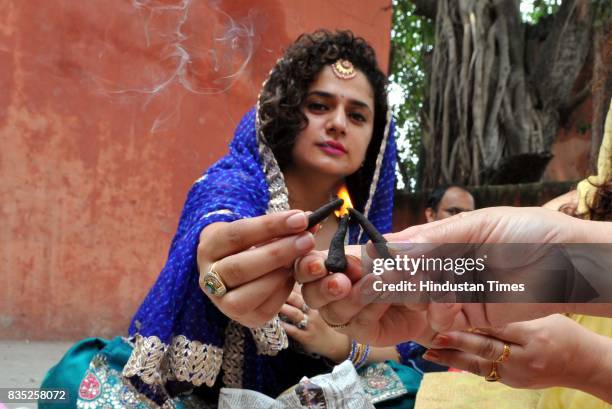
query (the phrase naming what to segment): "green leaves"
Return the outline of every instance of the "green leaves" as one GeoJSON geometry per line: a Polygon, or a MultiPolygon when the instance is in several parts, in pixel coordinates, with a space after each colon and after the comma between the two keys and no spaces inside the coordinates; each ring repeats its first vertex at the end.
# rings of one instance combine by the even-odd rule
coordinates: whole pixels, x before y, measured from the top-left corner
{"type": "Polygon", "coordinates": [[[414,14],[414,6],[409,0],[393,0],[393,20],[391,36],[391,59],[390,63],[391,101],[397,123],[397,137],[400,166],[406,170],[398,175],[398,188],[405,188],[414,189],[417,178],[418,155],[421,141],[421,121],[420,114],[426,93],[427,76],[426,71],[426,59],[433,49],[434,39],[434,23],[428,19],[414,14]],[[403,179],[407,176],[408,180],[403,179]]]}
{"type": "Polygon", "coordinates": [[[521,13],[524,22],[527,22],[533,25],[537,24],[541,18],[555,13],[560,7],[562,0],[523,0],[520,5],[521,13]]]}

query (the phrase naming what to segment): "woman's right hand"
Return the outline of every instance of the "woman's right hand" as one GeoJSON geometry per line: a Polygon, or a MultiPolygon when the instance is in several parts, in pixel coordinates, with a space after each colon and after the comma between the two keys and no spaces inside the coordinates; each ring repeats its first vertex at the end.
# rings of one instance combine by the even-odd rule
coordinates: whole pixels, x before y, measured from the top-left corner
{"type": "Polygon", "coordinates": [[[250,328],[261,326],[274,317],[278,312],[291,293],[294,283],[292,271],[295,259],[304,255],[314,248],[315,242],[312,233],[305,231],[308,221],[305,213],[298,210],[291,210],[227,223],[214,223],[209,225],[201,232],[197,253],[197,260],[200,273],[200,286],[204,289],[204,276],[213,268],[227,288],[227,293],[221,296],[211,295],[204,291],[215,305],[228,317],[250,328]]]}

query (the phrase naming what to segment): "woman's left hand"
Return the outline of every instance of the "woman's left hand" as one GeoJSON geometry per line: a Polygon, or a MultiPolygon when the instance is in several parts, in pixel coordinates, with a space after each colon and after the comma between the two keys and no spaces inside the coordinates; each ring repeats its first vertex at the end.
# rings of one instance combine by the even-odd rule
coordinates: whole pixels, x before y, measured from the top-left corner
{"type": "Polygon", "coordinates": [[[585,380],[593,368],[594,362],[589,356],[598,342],[589,342],[590,336],[589,332],[572,320],[564,316],[556,314],[540,319],[510,324],[500,329],[485,329],[472,332],[453,332],[437,335],[432,342],[432,347],[423,357],[433,362],[468,371],[480,376],[491,378],[513,387],[524,388],[542,388],[554,386],[572,386],[577,387],[576,382],[585,380]]]}
{"type": "Polygon", "coordinates": [[[350,341],[348,336],[335,331],[324,322],[317,310],[309,308],[305,303],[299,289],[294,289],[287,301],[281,308],[280,315],[286,317],[289,322],[281,321],[281,324],[289,336],[301,344],[307,352],[317,354],[325,357],[337,363],[344,361],[348,357],[350,346],[350,341]]]}

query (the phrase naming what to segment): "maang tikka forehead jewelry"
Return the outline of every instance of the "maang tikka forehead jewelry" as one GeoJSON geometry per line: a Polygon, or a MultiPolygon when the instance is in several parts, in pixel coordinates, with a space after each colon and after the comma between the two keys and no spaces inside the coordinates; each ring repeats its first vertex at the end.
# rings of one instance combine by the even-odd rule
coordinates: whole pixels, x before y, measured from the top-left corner
{"type": "Polygon", "coordinates": [[[356,75],[356,71],[353,65],[349,60],[344,59],[340,59],[331,65],[333,73],[339,78],[344,80],[353,79],[356,75]]]}

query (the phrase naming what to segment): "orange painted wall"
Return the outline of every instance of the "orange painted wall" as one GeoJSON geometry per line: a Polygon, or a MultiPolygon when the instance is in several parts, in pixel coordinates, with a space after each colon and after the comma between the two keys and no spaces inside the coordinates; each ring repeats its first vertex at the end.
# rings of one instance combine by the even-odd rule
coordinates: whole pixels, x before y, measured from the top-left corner
{"type": "Polygon", "coordinates": [[[391,17],[389,0],[354,1],[302,0],[298,1],[112,0],[0,0],[0,198],[0,338],[24,339],[73,339],[89,335],[108,336],[125,333],[129,319],[160,271],[188,188],[204,169],[224,153],[238,119],[254,103],[262,81],[282,51],[299,33],[319,28],[349,28],[372,42],[386,71],[391,17]]]}

